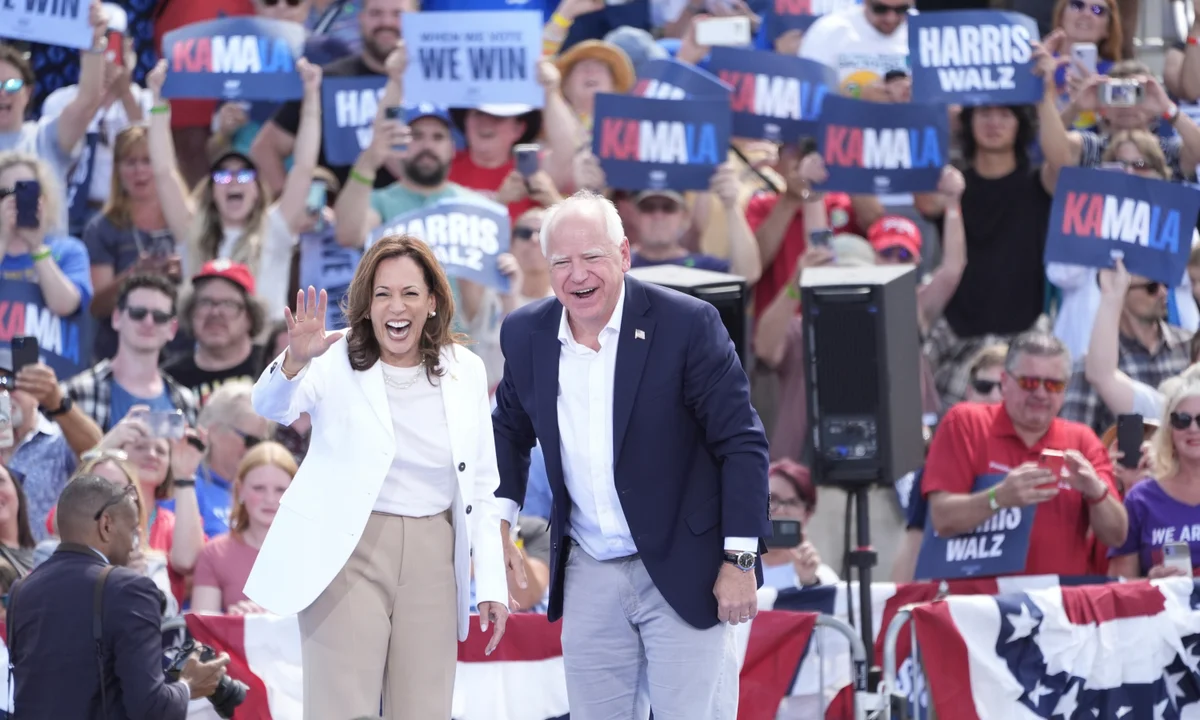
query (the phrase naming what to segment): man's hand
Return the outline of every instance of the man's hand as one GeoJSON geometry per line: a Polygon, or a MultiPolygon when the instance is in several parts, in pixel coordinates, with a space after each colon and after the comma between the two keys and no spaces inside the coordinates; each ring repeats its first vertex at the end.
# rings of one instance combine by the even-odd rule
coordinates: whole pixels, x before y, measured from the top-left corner
{"type": "Polygon", "coordinates": [[[757,613],[757,585],[756,576],[753,571],[744,571],[730,563],[722,561],[717,580],[713,591],[718,603],[718,620],[734,625],[753,619],[757,613]]]}
{"type": "Polygon", "coordinates": [[[389,80],[399,83],[403,83],[403,79],[408,63],[408,57],[406,45],[404,40],[399,40],[396,44],[395,48],[389,53],[385,61],[385,69],[389,80]]]}
{"type": "Polygon", "coordinates": [[[141,418],[144,413],[149,412],[149,406],[140,404],[131,407],[127,414],[103,436],[97,446],[95,450],[123,450],[128,446],[151,436],[149,428],[141,418]]]}
{"type": "Polygon", "coordinates": [[[530,199],[544,208],[548,208],[563,200],[553,180],[545,170],[539,170],[527,179],[527,189],[530,199]]]}
{"type": "Polygon", "coordinates": [[[1067,483],[1082,494],[1086,501],[1098,501],[1108,488],[1108,484],[1101,479],[1092,465],[1078,450],[1071,449],[1065,451],[1064,458],[1068,474],[1066,478],[1067,483]]]}
{"type": "Polygon", "coordinates": [[[63,392],[57,380],[54,370],[45,364],[39,363],[24,367],[17,375],[15,388],[29,394],[37,400],[39,406],[48,410],[56,410],[62,405],[63,392]]]}
{"type": "Polygon", "coordinates": [[[495,198],[498,203],[502,205],[508,205],[518,202],[527,198],[527,190],[524,176],[514,169],[505,178],[497,192],[495,198]]]}
{"type": "Polygon", "coordinates": [[[486,633],[490,622],[493,626],[493,635],[485,650],[485,655],[490,655],[498,645],[504,635],[509,611],[503,604],[496,602],[482,602],[478,607],[480,622],[480,631],[486,633]]]}
{"type": "Polygon", "coordinates": [[[197,447],[196,443],[206,448],[208,444],[207,430],[200,428],[187,428],[182,439],[171,441],[171,465],[174,478],[182,479],[189,479],[194,477],[204,456],[204,451],[197,447]]]}
{"type": "Polygon", "coordinates": [[[710,189],[727,209],[732,209],[736,207],[741,184],[737,168],[729,161],[718,166],[710,181],[710,189]]]}
{"type": "Polygon", "coordinates": [[[1052,499],[1058,495],[1057,479],[1050,471],[1034,463],[1025,463],[1012,470],[996,488],[995,496],[998,504],[1003,508],[1024,507],[1042,503],[1052,499]]]}
{"type": "Polygon", "coordinates": [[[195,654],[188,658],[180,673],[180,679],[186,681],[190,688],[191,699],[197,699],[211,696],[215,691],[221,680],[226,674],[226,667],[230,661],[228,654],[222,653],[219,657],[211,661],[202,663],[195,654]]]}
{"type": "Polygon", "coordinates": [[[947,165],[943,169],[941,176],[939,180],[938,190],[950,204],[958,204],[965,190],[965,179],[961,171],[951,165],[947,165]]]}
{"type": "Polygon", "coordinates": [[[519,588],[525,589],[528,585],[525,570],[525,559],[521,549],[517,547],[511,531],[511,526],[507,520],[501,520],[501,532],[506,572],[519,588]]]}

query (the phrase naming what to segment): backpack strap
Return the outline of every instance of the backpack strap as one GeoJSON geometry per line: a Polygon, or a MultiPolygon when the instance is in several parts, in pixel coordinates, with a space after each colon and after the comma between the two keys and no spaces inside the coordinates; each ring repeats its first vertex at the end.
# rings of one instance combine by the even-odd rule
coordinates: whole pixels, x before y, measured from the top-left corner
{"type": "MultiPolygon", "coordinates": [[[[12,701],[15,697],[14,674],[14,660],[15,654],[13,613],[15,606],[15,600],[18,588],[23,584],[20,578],[9,588],[6,610],[6,617],[5,621],[8,653],[7,686],[8,700],[12,701]]],[[[12,713],[11,717],[15,717],[15,705],[10,702],[12,713]]]]}
{"type": "Polygon", "coordinates": [[[96,580],[94,588],[93,619],[93,637],[95,644],[99,686],[101,701],[101,714],[107,720],[107,698],[104,679],[103,625],[102,621],[103,611],[103,599],[106,582],[114,566],[110,564],[105,566],[100,572],[96,580]]]}

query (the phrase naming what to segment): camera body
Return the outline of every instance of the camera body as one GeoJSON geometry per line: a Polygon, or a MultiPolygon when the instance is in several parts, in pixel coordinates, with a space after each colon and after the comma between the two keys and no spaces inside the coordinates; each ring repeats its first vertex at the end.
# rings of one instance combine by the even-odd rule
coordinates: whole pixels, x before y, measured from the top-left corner
{"type": "Polygon", "coordinates": [[[1100,87],[1100,101],[1102,105],[1109,107],[1134,107],[1141,103],[1144,97],[1145,89],[1140,81],[1132,79],[1112,79],[1100,87]]]}
{"type": "MultiPolygon", "coordinates": [[[[208,699],[217,713],[221,718],[232,718],[236,708],[244,702],[249,689],[247,685],[226,675],[221,679],[215,692],[208,699]]],[[[178,682],[182,671],[187,661],[193,654],[197,654],[199,662],[208,662],[217,659],[217,653],[209,647],[195,642],[189,636],[170,661],[165,673],[171,682],[178,682]]]]}

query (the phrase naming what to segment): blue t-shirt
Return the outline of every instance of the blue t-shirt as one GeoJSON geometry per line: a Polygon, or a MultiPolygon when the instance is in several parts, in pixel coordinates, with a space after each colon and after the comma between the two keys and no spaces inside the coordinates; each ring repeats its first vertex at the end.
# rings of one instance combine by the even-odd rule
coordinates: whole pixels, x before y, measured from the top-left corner
{"type": "Polygon", "coordinates": [[[648,261],[637,252],[633,252],[631,258],[631,268],[646,267],[668,264],[672,264],[700,269],[725,273],[730,273],[730,261],[705,254],[690,253],[685,256],[665,261],[648,261]]]}
{"type": "Polygon", "coordinates": [[[114,379],[111,383],[110,416],[114,422],[118,422],[126,416],[131,408],[136,405],[145,405],[155,412],[167,412],[176,410],[170,399],[165,387],[162,393],[156,398],[142,398],[132,395],[114,379]]]}
{"type": "Polygon", "coordinates": [[[81,305],[75,313],[65,318],[57,316],[47,307],[39,284],[31,255],[5,255],[0,261],[0,349],[10,348],[12,337],[37,336],[41,360],[54,369],[60,380],[68,379],[91,366],[91,341],[92,323],[88,308],[93,294],[90,276],[90,264],[86,248],[79,240],[64,236],[47,238],[45,242],[61,271],[78,289],[81,295],[81,305]]]}
{"type": "MultiPolygon", "coordinates": [[[[198,470],[195,476],[197,499],[206,537],[213,538],[229,532],[229,522],[231,511],[231,484],[214,471],[202,465],[198,470]]],[[[175,512],[174,498],[158,501],[158,506],[175,512]]]]}
{"type": "Polygon", "coordinates": [[[926,524],[928,509],[928,502],[921,490],[924,467],[923,466],[914,472],[907,503],[902,503],[906,510],[906,529],[916,529],[923,530],[926,524]]]}

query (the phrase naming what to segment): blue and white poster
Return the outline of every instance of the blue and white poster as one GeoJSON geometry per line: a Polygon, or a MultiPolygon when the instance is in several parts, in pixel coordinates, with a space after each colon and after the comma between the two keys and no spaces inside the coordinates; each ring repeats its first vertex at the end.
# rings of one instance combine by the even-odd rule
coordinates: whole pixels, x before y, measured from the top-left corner
{"type": "Polygon", "coordinates": [[[861,0],[773,0],[765,17],[767,38],[772,45],[779,36],[790,30],[798,30],[805,33],[820,16],[833,13],[850,6],[861,4],[861,0]]]}
{"type": "Polygon", "coordinates": [[[505,206],[482,199],[466,200],[460,198],[441,202],[428,207],[398,216],[376,230],[368,237],[366,248],[386,235],[407,234],[420,238],[431,247],[448,276],[478,283],[504,293],[509,292],[509,278],[498,271],[497,262],[498,255],[509,252],[511,223],[508,211],[505,206]]]}
{"type": "Polygon", "coordinates": [[[37,338],[41,361],[53,368],[59,380],[64,381],[92,366],[94,321],[88,309],[92,292],[86,250],[77,239],[52,241],[51,248],[53,256],[66,277],[80,288],[85,301],[75,313],[64,318],[47,308],[30,255],[0,257],[0,348],[10,349],[13,337],[32,336],[37,338]]]}
{"type": "Polygon", "coordinates": [[[302,234],[299,241],[300,251],[299,288],[312,287],[327,290],[328,300],[325,321],[327,328],[334,330],[344,329],[347,324],[342,308],[342,303],[362,256],[362,250],[340,246],[337,242],[332,226],[327,225],[320,230],[302,234]]]}
{"type": "Polygon", "coordinates": [[[731,104],[733,115],[732,135],[736,137],[765,139],[774,142],[794,142],[802,136],[811,136],[815,131],[825,98],[837,93],[838,82],[836,70],[812,60],[780,55],[774,52],[717,47],[712,50],[708,67],[720,80],[732,87],[731,104]]]}
{"type": "Polygon", "coordinates": [[[322,80],[322,147],[326,160],[333,166],[348,166],[353,164],[361,153],[370,145],[378,104],[386,84],[386,77],[381,75],[355,77],[327,77],[322,80]]]}
{"type": "Polygon", "coordinates": [[[1032,43],[1039,39],[1036,20],[1019,13],[995,10],[922,12],[908,17],[913,101],[919,103],[973,105],[1009,105],[1032,104],[1042,100],[1043,80],[1033,74],[1032,43]]]}
{"type": "Polygon", "coordinates": [[[605,173],[608,187],[625,190],[670,189],[679,191],[708,189],[711,177],[717,166],[724,162],[728,152],[732,119],[729,107],[713,100],[662,100],[611,94],[597,94],[595,101],[595,114],[593,124],[592,150],[605,173]]]}
{"type": "MultiPolygon", "coordinates": [[[[937,580],[970,577],[990,577],[1023,573],[1029,550],[1036,506],[1021,508],[1002,508],[973,531],[954,537],[939,537],[934,531],[932,522],[927,522],[914,577],[919,580],[937,580]]],[[[971,492],[981,492],[1003,481],[1004,474],[995,473],[977,476],[971,492]]]]}
{"type": "Polygon", "coordinates": [[[713,98],[728,103],[732,88],[707,71],[690,64],[682,63],[672,57],[647,61],[639,66],[637,82],[629,94],[638,97],[673,100],[713,98]]]}
{"type": "Polygon", "coordinates": [[[1143,178],[1127,173],[1070,167],[1062,169],[1056,186],[1046,241],[1045,260],[1101,268],[1111,268],[1117,258],[1122,259],[1128,272],[1175,287],[1180,284],[1185,274],[1200,205],[1200,194],[1193,188],[1160,180],[1143,178]]]}
{"type": "Polygon", "coordinates": [[[305,35],[304,28],[296,23],[250,17],[232,17],[188,25],[166,34],[163,39],[163,56],[170,63],[162,95],[168,98],[286,101],[303,97],[303,86],[294,64],[302,54],[305,35]]]}
{"type": "Polygon", "coordinates": [[[449,11],[405,13],[403,33],[409,56],[404,82],[406,97],[454,108],[473,108],[488,104],[523,104],[538,108],[545,104],[544,92],[537,79],[537,64],[542,58],[543,15],[534,11],[494,11],[464,12],[449,11]]]}
{"type": "Polygon", "coordinates": [[[943,166],[948,162],[949,142],[949,125],[946,107],[934,105],[875,103],[831,95],[824,104],[817,134],[818,146],[826,165],[828,180],[818,189],[860,194],[884,194],[934,191],[937,187],[943,166]]]}
{"type": "Polygon", "coordinates": [[[94,35],[90,20],[90,4],[85,0],[0,0],[0,38],[4,38],[83,50],[92,48],[94,35]]]}

